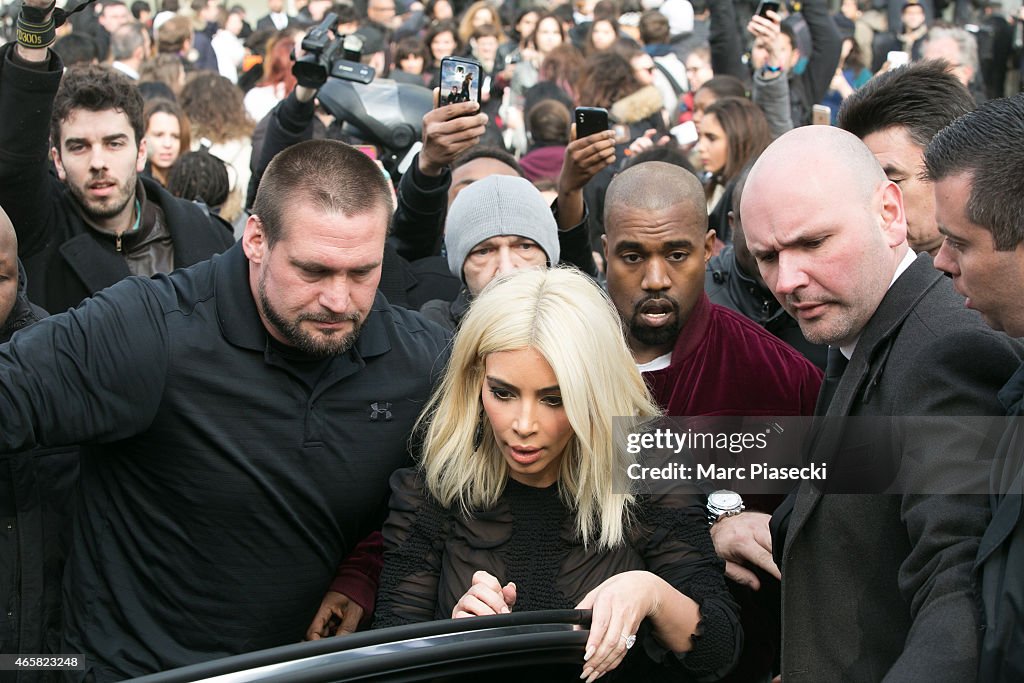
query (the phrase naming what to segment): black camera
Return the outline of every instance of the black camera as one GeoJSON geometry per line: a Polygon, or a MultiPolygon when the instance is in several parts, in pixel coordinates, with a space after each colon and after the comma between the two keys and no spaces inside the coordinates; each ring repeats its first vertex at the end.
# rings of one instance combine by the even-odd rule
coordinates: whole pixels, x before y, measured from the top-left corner
{"type": "Polygon", "coordinates": [[[331,13],[326,15],[322,22],[308,33],[302,42],[302,49],[306,54],[293,64],[292,72],[301,86],[318,89],[325,84],[330,77],[367,84],[371,83],[375,76],[375,69],[360,63],[363,41],[361,37],[354,34],[332,37],[333,32],[337,24],[337,14],[331,13]]]}

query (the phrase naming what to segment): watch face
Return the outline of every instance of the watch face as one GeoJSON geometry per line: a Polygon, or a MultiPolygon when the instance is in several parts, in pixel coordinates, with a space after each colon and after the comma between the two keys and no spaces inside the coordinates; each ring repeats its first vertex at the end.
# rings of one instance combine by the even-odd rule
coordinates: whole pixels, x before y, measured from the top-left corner
{"type": "Polygon", "coordinates": [[[710,494],[708,502],[718,508],[724,510],[730,510],[739,508],[742,504],[742,499],[740,495],[731,491],[717,491],[710,494]]]}

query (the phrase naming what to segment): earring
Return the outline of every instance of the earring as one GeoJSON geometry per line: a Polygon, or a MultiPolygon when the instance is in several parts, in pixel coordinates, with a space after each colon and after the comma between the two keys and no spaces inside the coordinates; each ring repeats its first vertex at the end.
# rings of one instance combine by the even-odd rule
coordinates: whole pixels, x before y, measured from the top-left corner
{"type": "Polygon", "coordinates": [[[478,451],[482,445],[484,428],[484,421],[483,412],[481,412],[474,434],[473,447],[473,451],[474,453],[478,451]]]}

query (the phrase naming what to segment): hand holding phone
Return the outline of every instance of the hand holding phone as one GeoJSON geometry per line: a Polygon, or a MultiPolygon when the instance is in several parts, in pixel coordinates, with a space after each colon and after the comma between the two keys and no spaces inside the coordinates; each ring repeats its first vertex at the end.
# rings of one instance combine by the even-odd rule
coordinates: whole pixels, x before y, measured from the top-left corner
{"type": "Polygon", "coordinates": [[[484,132],[488,119],[487,115],[481,112],[477,102],[463,102],[446,106],[436,90],[438,97],[438,106],[428,111],[422,118],[422,145],[417,157],[419,170],[426,175],[434,177],[439,176],[455,157],[478,143],[484,132]]]}
{"type": "Polygon", "coordinates": [[[815,104],[812,108],[812,125],[831,125],[831,108],[825,105],[815,104]]]}

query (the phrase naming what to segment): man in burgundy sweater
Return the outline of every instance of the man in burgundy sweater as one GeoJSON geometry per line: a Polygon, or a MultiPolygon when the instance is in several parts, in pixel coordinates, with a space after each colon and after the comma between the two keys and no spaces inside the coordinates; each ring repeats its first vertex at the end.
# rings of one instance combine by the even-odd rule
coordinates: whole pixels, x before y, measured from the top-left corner
{"type": "Polygon", "coordinates": [[[812,415],[821,380],[821,372],[792,348],[741,315],[710,302],[704,292],[704,275],[715,234],[707,229],[707,212],[703,191],[697,178],[683,169],[663,162],[647,162],[631,168],[616,177],[608,189],[605,207],[606,234],[604,240],[609,292],[627,328],[627,341],[656,401],[669,416],[725,415],[812,415]]]}
{"type": "MultiPolygon", "coordinates": [[[[821,371],[790,346],[740,314],[711,302],[704,291],[706,263],[712,255],[715,233],[709,230],[704,190],[695,176],[682,168],[662,162],[642,162],[614,178],[606,194],[604,250],[609,293],[623,321],[631,351],[657,403],[668,416],[812,416],[822,377],[821,371]]],[[[777,645],[777,605],[780,574],[771,557],[769,532],[764,516],[736,514],[719,518],[712,526],[712,537],[726,564],[726,575],[733,580],[733,593],[742,606],[746,643],[732,680],[749,680],[769,672],[777,645]],[[741,563],[721,550],[720,537],[739,532],[762,541],[757,563],[741,563]]],[[[770,513],[782,498],[773,496],[746,497],[746,508],[770,513]]]]}

